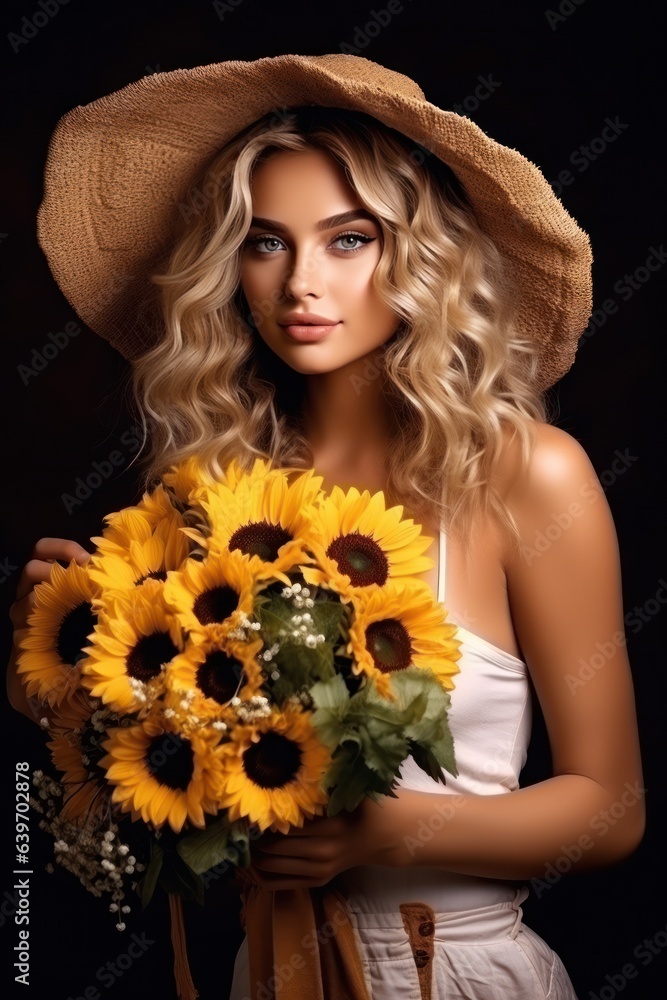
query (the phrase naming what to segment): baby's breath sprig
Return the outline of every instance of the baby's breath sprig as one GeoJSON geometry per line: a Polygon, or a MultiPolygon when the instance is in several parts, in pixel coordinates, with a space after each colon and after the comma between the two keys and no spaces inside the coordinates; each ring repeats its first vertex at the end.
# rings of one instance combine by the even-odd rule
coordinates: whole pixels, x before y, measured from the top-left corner
{"type": "Polygon", "coordinates": [[[232,639],[236,639],[240,641],[248,641],[254,638],[253,633],[258,632],[261,628],[261,622],[249,619],[245,613],[241,612],[239,615],[236,627],[228,632],[228,637],[232,639]]]}
{"type": "Polygon", "coordinates": [[[287,697],[287,702],[295,706],[309,711],[314,709],[314,701],[307,688],[305,687],[298,691],[294,692],[287,697]]]}
{"type": "MultiPolygon", "coordinates": [[[[57,863],[79,878],[80,883],[97,898],[106,892],[111,895],[110,911],[117,914],[116,928],[121,931],[127,927],[120,915],[132,912],[129,904],[124,903],[126,884],[129,880],[132,889],[136,888],[136,881],[129,878],[133,875],[144,871],[145,867],[131,852],[130,846],[122,841],[118,824],[111,815],[102,822],[93,815],[83,822],[72,822],[63,818],[60,812],[64,789],[62,784],[37,769],[31,776],[39,797],[30,796],[31,807],[42,816],[38,826],[54,838],[54,858],[57,863]]],[[[45,869],[51,874],[55,869],[50,863],[45,869]]]]}
{"type": "Polygon", "coordinates": [[[255,722],[262,718],[270,716],[272,710],[269,700],[265,696],[259,695],[255,695],[243,701],[237,697],[233,698],[231,703],[236,712],[238,718],[242,723],[246,724],[255,722]]]}
{"type": "Polygon", "coordinates": [[[312,616],[308,610],[302,611],[303,607],[307,609],[314,607],[314,600],[311,595],[311,589],[295,581],[291,586],[282,588],[281,596],[292,603],[297,612],[290,617],[290,622],[293,627],[289,632],[281,630],[281,635],[288,637],[291,643],[302,644],[314,649],[319,644],[325,642],[325,636],[321,633],[315,632],[313,628],[314,624],[312,616]]]}
{"type": "Polygon", "coordinates": [[[137,713],[137,718],[142,719],[151,713],[154,705],[162,696],[164,691],[165,685],[166,665],[162,664],[158,673],[148,681],[144,681],[134,677],[128,677],[129,683],[133,693],[141,705],[137,713]]]}

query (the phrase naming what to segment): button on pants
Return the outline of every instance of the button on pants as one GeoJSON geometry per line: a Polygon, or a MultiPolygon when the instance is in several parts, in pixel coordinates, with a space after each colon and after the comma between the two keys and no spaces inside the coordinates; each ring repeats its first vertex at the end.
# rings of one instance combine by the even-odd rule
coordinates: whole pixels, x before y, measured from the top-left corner
{"type": "Polygon", "coordinates": [[[493,1000],[577,1000],[572,983],[560,958],[541,937],[523,923],[521,903],[529,895],[528,887],[519,887],[512,901],[471,909],[438,913],[426,904],[414,900],[400,904],[399,911],[374,911],[362,897],[352,897],[349,902],[371,1000],[493,1000]]]}

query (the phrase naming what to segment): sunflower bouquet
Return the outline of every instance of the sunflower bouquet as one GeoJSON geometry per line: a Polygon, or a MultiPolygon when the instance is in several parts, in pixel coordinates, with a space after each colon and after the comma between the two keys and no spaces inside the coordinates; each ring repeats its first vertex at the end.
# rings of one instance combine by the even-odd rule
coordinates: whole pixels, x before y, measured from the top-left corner
{"type": "Polygon", "coordinates": [[[445,783],[444,769],[457,775],[447,710],[460,655],[456,629],[418,574],[433,565],[423,554],[430,541],[400,507],[386,508],[383,494],[336,487],[327,495],[313,471],[277,469],[258,459],[249,473],[234,462],[215,480],[193,458],[174,466],[138,504],[106,516],[104,530],[88,563],[53,564],[50,579],[35,586],[36,601],[22,634],[17,668],[41,716],[58,779],[35,772],[33,805],[42,815],[41,825],[55,837],[55,860],[71,870],[96,896],[108,891],[119,928],[123,930],[127,881],[146,905],[158,883],[172,895],[203,900],[204,875],[217,866],[248,865],[250,839],[269,828],[283,832],[317,815],[354,809],[365,796],[392,795],[401,764],[410,753],[424,772],[445,783]]]}

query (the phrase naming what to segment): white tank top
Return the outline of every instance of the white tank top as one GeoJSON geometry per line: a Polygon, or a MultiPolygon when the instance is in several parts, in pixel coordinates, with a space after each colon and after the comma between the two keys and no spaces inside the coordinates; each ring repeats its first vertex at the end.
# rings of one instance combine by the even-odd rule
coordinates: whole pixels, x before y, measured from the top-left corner
{"type": "MultiPolygon", "coordinates": [[[[458,778],[445,772],[446,786],[432,779],[408,756],[401,766],[399,787],[443,796],[461,794],[491,795],[511,792],[519,787],[518,778],[525,761],[532,723],[532,710],[527,669],[525,662],[459,625],[448,611],[447,620],[457,625],[461,654],[451,696],[449,723],[453,738],[458,778]]],[[[464,875],[426,866],[393,867],[374,865],[351,869],[339,876],[352,897],[358,896],[362,909],[396,909],[400,902],[422,901],[437,911],[468,909],[513,900],[518,882],[464,875]]],[[[445,605],[446,536],[441,530],[439,542],[438,601],[445,605]]],[[[435,808],[429,826],[414,831],[414,840],[429,839],[447,824],[435,808]]],[[[411,842],[416,859],[420,848],[411,842]]]]}

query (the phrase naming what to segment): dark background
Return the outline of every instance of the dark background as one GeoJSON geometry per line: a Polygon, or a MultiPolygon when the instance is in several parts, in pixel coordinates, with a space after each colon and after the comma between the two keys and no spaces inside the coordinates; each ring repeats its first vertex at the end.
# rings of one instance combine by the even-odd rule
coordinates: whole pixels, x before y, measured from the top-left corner
{"type": "MultiPolygon", "coordinates": [[[[628,647],[636,689],[648,807],[648,832],[634,856],[610,868],[563,878],[532,893],[524,908],[525,920],[561,955],[581,1000],[658,1000],[667,981],[667,910],[659,813],[664,802],[665,594],[667,571],[662,526],[664,376],[655,350],[663,335],[664,270],[638,271],[666,237],[659,151],[664,132],[664,61],[651,3],[609,5],[600,0],[546,4],[438,3],[407,0],[373,38],[364,28],[386,3],[284,4],[240,0],[219,13],[211,2],[46,1],[49,22],[35,31],[24,22],[43,10],[37,0],[3,5],[0,43],[5,79],[4,179],[0,247],[6,317],[3,340],[5,470],[0,585],[5,610],[14,598],[17,579],[35,541],[45,535],[73,538],[91,549],[90,536],[101,532],[103,515],[137,501],[138,473],[125,394],[128,366],[110,346],[84,328],[34,377],[22,378],[21,367],[76,315],[58,290],[36,241],[35,226],[48,140],[60,116],[147,74],[232,59],[251,59],[285,53],[324,54],[355,44],[360,54],[415,78],[431,102],[449,110],[473,94],[480,77],[496,82],[492,94],[466,111],[491,137],[526,154],[555,185],[562,170],[570,170],[570,182],[559,192],[567,209],[590,235],[594,254],[594,309],[601,310],[583,338],[574,368],[548,393],[556,423],[583,444],[605,488],[620,540],[628,647]],[[124,466],[69,513],[62,497],[115,449],[123,455],[124,466]],[[623,125],[615,141],[598,143],[608,117],[623,125]],[[617,452],[632,456],[621,475],[611,471],[617,452]],[[637,271],[636,287],[630,294],[615,284],[637,271]],[[34,36],[13,46],[10,33],[34,36]],[[636,953],[646,939],[654,950],[636,953]]],[[[130,914],[126,934],[116,932],[112,916],[66,872],[44,873],[52,845],[32,817],[31,987],[16,986],[10,951],[17,940],[12,898],[13,797],[8,790],[2,826],[8,838],[0,871],[0,933],[4,946],[0,978],[6,996],[77,998],[96,985],[101,997],[139,998],[146,989],[163,998],[174,996],[166,898],[130,914]],[[154,943],[109,987],[96,980],[97,970],[125,952],[133,932],[154,943]]],[[[240,933],[235,892],[222,878],[213,887],[206,917],[194,905],[185,907],[191,965],[202,1000],[225,1000],[240,933]]],[[[28,760],[33,768],[47,764],[40,731],[5,705],[3,720],[5,780],[11,786],[14,760],[28,760]]],[[[548,778],[551,762],[538,706],[524,784],[548,778]]],[[[9,620],[3,611],[7,656],[11,639],[9,620]]]]}

